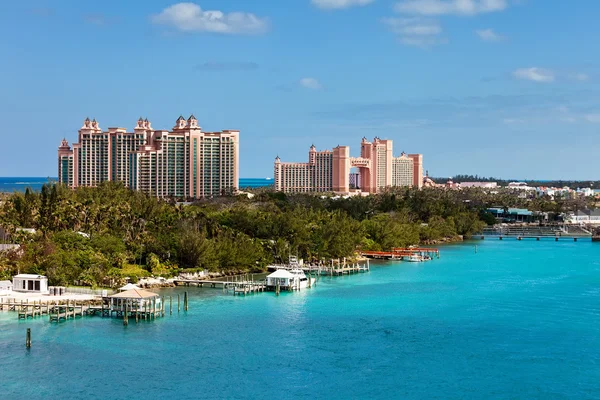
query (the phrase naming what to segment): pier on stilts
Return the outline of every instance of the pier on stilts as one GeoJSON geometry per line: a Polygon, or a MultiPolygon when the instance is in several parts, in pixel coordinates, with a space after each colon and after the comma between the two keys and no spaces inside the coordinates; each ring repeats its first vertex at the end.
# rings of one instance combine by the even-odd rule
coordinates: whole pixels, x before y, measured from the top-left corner
{"type": "MultiPolygon", "coordinates": [[[[121,292],[113,296],[102,297],[101,301],[97,300],[84,300],[80,301],[68,300],[59,300],[47,298],[34,301],[9,299],[0,298],[0,311],[11,311],[16,313],[19,320],[33,319],[44,316],[48,317],[50,322],[62,322],[86,316],[94,316],[123,318],[125,326],[130,318],[137,320],[152,320],[165,315],[165,301],[158,294],[142,289],[121,292]]],[[[187,293],[185,291],[184,304],[184,311],[188,310],[187,293]]]]}
{"type": "Polygon", "coordinates": [[[310,270],[319,275],[330,276],[338,276],[355,274],[362,273],[370,271],[370,265],[367,259],[365,264],[361,265],[357,263],[348,263],[346,259],[335,259],[330,261],[332,262],[328,265],[320,265],[315,268],[310,270]]]}
{"type": "Polygon", "coordinates": [[[178,279],[173,281],[176,286],[192,286],[203,287],[206,285],[212,288],[220,287],[225,292],[230,292],[234,295],[245,295],[263,292],[266,290],[266,280],[263,279],[259,280],[254,279],[253,275],[243,275],[239,276],[235,276],[230,279],[223,280],[197,279],[178,279]]]}
{"type": "Polygon", "coordinates": [[[375,259],[396,260],[405,260],[412,256],[428,257],[429,259],[440,258],[440,253],[439,249],[433,248],[394,248],[390,251],[361,251],[360,254],[364,257],[375,259]]]}

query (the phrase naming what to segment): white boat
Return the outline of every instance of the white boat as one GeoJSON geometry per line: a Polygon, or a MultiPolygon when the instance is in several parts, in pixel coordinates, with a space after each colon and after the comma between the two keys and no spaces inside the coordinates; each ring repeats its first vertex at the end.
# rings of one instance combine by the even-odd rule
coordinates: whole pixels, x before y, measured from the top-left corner
{"type": "Polygon", "coordinates": [[[424,262],[425,260],[423,256],[417,254],[413,254],[408,256],[407,261],[412,262],[424,262]]]}
{"type": "Polygon", "coordinates": [[[303,270],[298,268],[288,270],[286,269],[280,269],[267,276],[267,288],[270,290],[275,290],[278,288],[283,291],[290,290],[302,290],[313,286],[316,280],[314,277],[307,277],[303,270]]]}
{"type": "Polygon", "coordinates": [[[313,286],[316,280],[316,278],[312,277],[307,277],[303,270],[298,268],[297,269],[293,269],[288,272],[291,272],[296,278],[296,282],[295,282],[297,289],[304,289],[313,286]]]}

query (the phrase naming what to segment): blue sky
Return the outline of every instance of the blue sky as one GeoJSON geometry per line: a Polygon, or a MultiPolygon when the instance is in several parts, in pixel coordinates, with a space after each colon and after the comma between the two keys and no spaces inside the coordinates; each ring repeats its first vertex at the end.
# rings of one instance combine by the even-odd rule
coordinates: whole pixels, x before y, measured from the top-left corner
{"type": "Polygon", "coordinates": [[[133,1],[25,0],[2,4],[0,33],[4,39],[0,51],[0,119],[3,129],[0,151],[0,176],[56,176],[56,149],[63,137],[73,142],[85,116],[97,118],[101,127],[122,126],[132,130],[139,115],[148,118],[156,129],[170,129],[179,115],[195,114],[204,130],[241,129],[241,177],[271,177],[275,155],[286,161],[305,161],[312,142],[319,150],[347,144],[356,156],[362,136],[394,139],[395,152],[424,153],[424,166],[434,177],[466,173],[509,178],[547,178],[600,179],[594,164],[600,149],[600,54],[597,50],[600,37],[600,1],[591,0],[202,0],[192,3],[158,0],[133,1]]]}

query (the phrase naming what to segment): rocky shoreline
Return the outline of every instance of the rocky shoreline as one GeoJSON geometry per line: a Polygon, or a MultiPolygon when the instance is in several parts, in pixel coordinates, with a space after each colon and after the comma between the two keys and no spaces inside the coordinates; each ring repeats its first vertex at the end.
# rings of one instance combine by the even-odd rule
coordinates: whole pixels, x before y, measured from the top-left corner
{"type": "Polygon", "coordinates": [[[432,245],[447,244],[460,242],[464,241],[464,236],[462,235],[458,235],[453,237],[448,237],[440,239],[422,241],[421,245],[425,245],[429,246],[432,245]]]}

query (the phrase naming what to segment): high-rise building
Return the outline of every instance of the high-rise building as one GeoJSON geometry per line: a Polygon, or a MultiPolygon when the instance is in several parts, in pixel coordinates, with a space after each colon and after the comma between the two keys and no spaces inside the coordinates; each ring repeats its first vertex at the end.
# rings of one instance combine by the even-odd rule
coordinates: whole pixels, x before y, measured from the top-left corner
{"type": "Polygon", "coordinates": [[[323,192],[334,191],[341,187],[346,187],[349,183],[349,177],[345,172],[345,165],[349,163],[349,147],[338,146],[331,151],[317,151],[313,144],[309,150],[308,163],[292,163],[282,162],[278,156],[275,160],[274,177],[275,190],[291,193],[312,192],[323,192]]]}
{"type": "Polygon", "coordinates": [[[284,163],[278,156],[275,161],[275,190],[289,193],[302,192],[326,192],[330,191],[344,193],[350,192],[350,188],[370,193],[376,193],[388,187],[395,186],[409,186],[422,187],[422,155],[418,154],[407,155],[403,153],[400,157],[393,157],[393,141],[376,138],[371,142],[363,138],[361,144],[360,157],[350,157],[350,148],[346,146],[339,146],[330,151],[329,150],[318,152],[313,144],[309,151],[309,163],[284,163]],[[359,172],[350,172],[353,167],[359,172]]]}
{"type": "Polygon", "coordinates": [[[392,165],[392,186],[414,186],[414,163],[413,159],[409,157],[404,153],[399,157],[393,158],[392,165]]]}
{"type": "Polygon", "coordinates": [[[134,190],[140,190],[157,197],[194,198],[216,196],[232,192],[238,189],[239,141],[239,131],[203,132],[193,114],[186,120],[180,116],[172,130],[153,130],[149,121],[140,117],[133,132],[128,132],[123,128],[109,128],[107,132],[102,131],[95,120],[86,119],[83,126],[79,131],[79,141],[70,148],[67,141],[63,140],[58,150],[59,164],[59,181],[71,187],[86,186],[94,186],[104,181],[121,181],[134,190]]]}
{"type": "Polygon", "coordinates": [[[413,186],[420,189],[423,185],[423,158],[422,154],[410,154],[407,156],[413,160],[413,186]]]}

